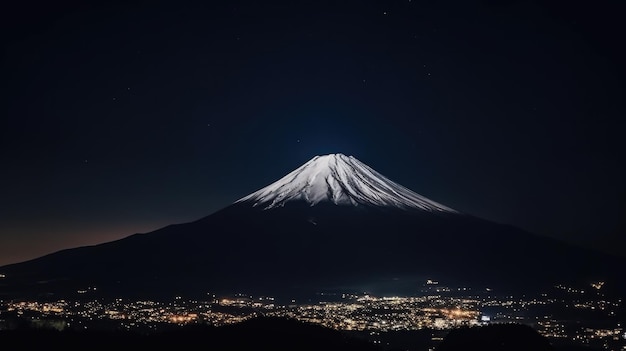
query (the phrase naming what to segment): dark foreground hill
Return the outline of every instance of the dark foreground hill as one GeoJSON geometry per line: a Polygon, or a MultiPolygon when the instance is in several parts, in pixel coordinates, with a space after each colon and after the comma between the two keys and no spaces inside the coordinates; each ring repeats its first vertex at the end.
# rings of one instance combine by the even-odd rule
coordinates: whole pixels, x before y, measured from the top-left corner
{"type": "Polygon", "coordinates": [[[479,350],[486,351],[522,351],[527,350],[544,351],[555,350],[550,344],[548,340],[539,334],[529,326],[517,324],[496,324],[478,328],[461,328],[452,330],[438,346],[435,351],[479,350]]]}
{"type": "Polygon", "coordinates": [[[81,350],[95,349],[99,350],[130,349],[160,349],[179,350],[192,349],[215,350],[347,350],[373,351],[380,350],[376,346],[364,340],[351,337],[341,332],[320,326],[287,319],[269,318],[259,318],[228,326],[214,327],[203,325],[187,326],[177,330],[171,330],[149,334],[142,334],[124,331],[101,331],[95,330],[75,331],[71,330],[59,331],[24,328],[22,329],[0,331],[0,345],[14,345],[12,350],[37,350],[48,349],[81,350]]]}
{"type": "MultiPolygon", "coordinates": [[[[331,350],[390,351],[403,350],[418,351],[432,349],[433,343],[422,337],[404,337],[404,343],[386,343],[393,339],[386,339],[382,344],[375,344],[361,336],[291,319],[260,317],[232,325],[217,327],[205,325],[193,325],[165,331],[149,333],[139,333],[124,331],[85,330],[79,331],[67,329],[63,331],[25,327],[0,331],[0,345],[11,345],[11,350],[35,350],[50,349],[79,350],[94,349],[98,350],[127,349],[165,349],[244,350],[331,350]]],[[[569,350],[569,347],[553,347],[547,339],[528,326],[516,324],[498,324],[480,327],[465,327],[453,330],[436,346],[435,351],[477,350],[496,351],[550,351],[569,350]]],[[[581,351],[593,349],[576,348],[581,351]]]]}

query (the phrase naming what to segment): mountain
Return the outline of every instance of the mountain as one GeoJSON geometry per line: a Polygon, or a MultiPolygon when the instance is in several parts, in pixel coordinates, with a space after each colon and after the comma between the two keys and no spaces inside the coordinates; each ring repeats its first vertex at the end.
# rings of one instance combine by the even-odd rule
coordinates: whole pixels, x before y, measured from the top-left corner
{"type": "Polygon", "coordinates": [[[65,250],[25,262],[1,267],[0,296],[37,296],[70,297],[78,292],[108,296],[161,297],[176,295],[204,296],[208,293],[247,293],[289,296],[304,296],[322,291],[352,290],[403,293],[415,293],[425,279],[432,278],[447,281],[453,284],[496,288],[513,292],[533,290],[559,283],[588,283],[595,280],[605,280],[609,286],[623,282],[616,267],[624,267],[623,262],[616,258],[461,213],[422,196],[388,179],[353,157],[334,154],[316,157],[279,180],[206,217],[190,223],[171,225],[149,233],[132,235],[123,239],[98,245],[65,250]]]}

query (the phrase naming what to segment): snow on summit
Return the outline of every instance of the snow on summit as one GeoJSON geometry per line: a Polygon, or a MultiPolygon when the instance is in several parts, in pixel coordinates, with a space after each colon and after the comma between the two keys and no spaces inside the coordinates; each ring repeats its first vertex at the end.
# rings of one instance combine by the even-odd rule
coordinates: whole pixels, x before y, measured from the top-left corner
{"type": "Polygon", "coordinates": [[[426,198],[390,180],[358,160],[354,157],[341,154],[331,154],[322,156],[316,156],[301,166],[277,181],[235,202],[253,202],[254,206],[262,206],[266,209],[284,206],[289,201],[306,201],[312,206],[322,202],[331,202],[337,205],[359,205],[385,207],[395,207],[405,209],[417,209],[433,212],[443,212],[456,213],[456,211],[426,198]]]}

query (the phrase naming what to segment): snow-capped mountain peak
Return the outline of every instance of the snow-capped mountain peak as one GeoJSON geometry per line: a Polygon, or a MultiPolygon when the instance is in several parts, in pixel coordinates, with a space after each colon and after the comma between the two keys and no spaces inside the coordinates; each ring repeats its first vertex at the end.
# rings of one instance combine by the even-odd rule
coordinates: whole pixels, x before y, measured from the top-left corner
{"type": "Polygon", "coordinates": [[[331,154],[315,157],[277,181],[235,202],[237,203],[252,202],[254,206],[262,206],[266,209],[284,206],[289,201],[305,201],[312,206],[324,202],[329,202],[339,205],[390,207],[406,209],[417,209],[432,212],[441,212],[456,213],[457,211],[428,199],[392,181],[353,157],[340,154],[331,154]]]}

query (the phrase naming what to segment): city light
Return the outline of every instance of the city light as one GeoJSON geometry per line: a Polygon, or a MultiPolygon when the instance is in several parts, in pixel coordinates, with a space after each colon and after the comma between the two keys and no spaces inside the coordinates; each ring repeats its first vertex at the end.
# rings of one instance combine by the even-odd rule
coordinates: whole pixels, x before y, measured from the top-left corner
{"type": "MultiPolygon", "coordinates": [[[[556,286],[557,290],[569,292],[577,298],[570,301],[543,292],[535,297],[493,296],[492,292],[482,294],[469,288],[458,293],[458,289],[452,289],[427,281],[422,292],[413,296],[378,296],[368,293],[318,294],[320,301],[301,303],[291,298],[282,303],[275,297],[241,294],[219,297],[209,293],[206,301],[188,300],[181,296],[166,302],[160,301],[115,299],[107,302],[101,300],[87,301],[74,301],[62,300],[51,302],[19,301],[5,301],[1,307],[7,312],[20,318],[28,318],[39,327],[48,325],[58,329],[67,328],[91,328],[94,323],[109,322],[127,330],[157,330],[171,325],[204,324],[218,326],[237,323],[260,316],[289,318],[320,325],[338,330],[378,333],[424,329],[443,332],[462,326],[472,327],[489,324],[508,323],[527,324],[552,341],[568,340],[584,346],[597,346],[608,350],[615,340],[626,340],[626,332],[617,321],[613,327],[597,326],[590,322],[572,320],[547,311],[573,310],[584,309],[607,316],[613,316],[621,309],[621,300],[608,300],[603,297],[591,295],[581,299],[581,290],[561,285],[556,286]]],[[[442,335],[433,335],[433,340],[440,340],[442,335]]],[[[0,317],[0,330],[3,322],[0,317]]]]}

